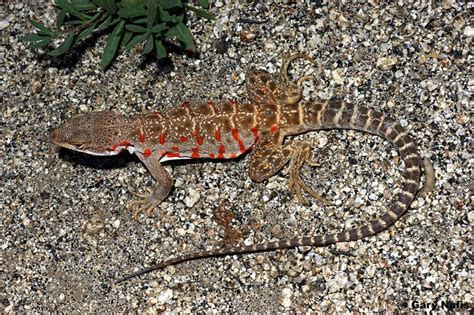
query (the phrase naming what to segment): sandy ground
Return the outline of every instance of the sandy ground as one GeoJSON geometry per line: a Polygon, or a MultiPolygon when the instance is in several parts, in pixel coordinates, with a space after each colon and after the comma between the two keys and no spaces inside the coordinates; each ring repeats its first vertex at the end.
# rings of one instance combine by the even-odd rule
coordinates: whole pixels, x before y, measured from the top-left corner
{"type": "Polygon", "coordinates": [[[243,4],[215,2],[211,8],[218,20],[210,22],[191,16],[189,22],[201,54],[195,57],[172,52],[168,61],[158,63],[140,56],[140,49],[121,55],[107,73],[98,68],[104,39],[95,40],[63,58],[49,58],[44,52],[29,51],[18,37],[31,31],[27,16],[51,23],[56,13],[51,4],[9,1],[1,8],[1,168],[0,309],[7,313],[42,312],[69,312],[254,311],[258,312],[349,311],[411,311],[433,309],[472,310],[473,294],[472,211],[472,93],[474,88],[472,45],[474,33],[472,11],[465,2],[444,0],[433,6],[423,2],[380,4],[369,1],[358,5],[292,1],[243,4]],[[420,153],[431,160],[437,177],[433,193],[415,200],[407,215],[388,230],[370,238],[323,248],[308,248],[187,262],[116,285],[115,279],[157,261],[193,251],[241,243],[247,244],[308,234],[328,233],[362,223],[387,208],[401,183],[403,166],[396,151],[385,139],[353,131],[312,132],[298,137],[314,143],[313,155],[323,166],[304,169],[304,179],[333,203],[327,207],[311,199],[311,206],[305,207],[288,191],[285,172],[263,183],[253,183],[247,176],[248,155],[231,162],[168,163],[177,184],[169,198],[149,217],[132,220],[127,204],[134,198],[129,192],[142,192],[154,182],[136,157],[126,154],[105,159],[63,150],[54,153],[47,132],[76,113],[98,110],[114,110],[127,115],[165,110],[184,102],[230,99],[246,102],[245,71],[252,67],[278,72],[284,52],[304,52],[318,60],[317,66],[298,60],[290,71],[295,78],[322,69],[316,81],[305,84],[304,96],[308,100],[326,100],[331,93],[353,103],[376,109],[400,120],[416,142],[420,153]]]}

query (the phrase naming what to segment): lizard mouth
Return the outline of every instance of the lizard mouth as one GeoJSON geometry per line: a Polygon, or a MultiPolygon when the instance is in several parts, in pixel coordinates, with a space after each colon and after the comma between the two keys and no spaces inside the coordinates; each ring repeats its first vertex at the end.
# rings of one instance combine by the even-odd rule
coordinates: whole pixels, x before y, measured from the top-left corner
{"type": "Polygon", "coordinates": [[[50,139],[53,144],[53,148],[54,152],[58,152],[60,148],[65,148],[70,149],[76,151],[84,151],[85,149],[85,144],[83,143],[73,143],[62,141],[61,140],[59,136],[59,133],[58,128],[54,128],[50,133],[50,139]]]}
{"type": "Polygon", "coordinates": [[[53,144],[53,150],[54,152],[58,152],[61,147],[65,147],[64,143],[58,140],[58,130],[55,128],[50,132],[49,137],[51,141],[53,144]]]}

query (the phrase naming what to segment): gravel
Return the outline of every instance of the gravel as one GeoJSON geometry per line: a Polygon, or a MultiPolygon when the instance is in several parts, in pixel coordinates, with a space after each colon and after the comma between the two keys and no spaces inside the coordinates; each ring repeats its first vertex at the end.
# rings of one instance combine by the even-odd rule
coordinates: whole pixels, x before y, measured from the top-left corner
{"type": "Polygon", "coordinates": [[[63,58],[49,58],[44,52],[29,51],[19,38],[33,29],[26,20],[30,16],[51,24],[56,13],[51,3],[6,1],[0,13],[1,46],[0,51],[2,113],[0,146],[1,168],[0,308],[4,313],[85,312],[298,312],[415,311],[440,308],[462,311],[472,306],[473,297],[472,208],[472,154],[473,30],[472,5],[464,1],[443,0],[435,4],[365,1],[356,4],[314,1],[255,1],[251,4],[217,1],[210,7],[218,19],[210,22],[191,16],[189,22],[201,54],[195,57],[172,53],[168,62],[147,61],[136,51],[121,55],[106,73],[98,70],[104,37],[63,58]],[[310,72],[318,74],[316,82],[305,82],[305,99],[325,100],[331,95],[381,111],[403,121],[423,156],[430,158],[437,176],[433,193],[416,199],[407,215],[387,231],[363,240],[321,248],[301,248],[268,253],[199,260],[174,266],[116,285],[114,280],[130,272],[172,256],[222,246],[231,241],[246,244],[306,234],[326,233],[360,224],[387,208],[395,192],[400,189],[402,166],[397,151],[381,138],[353,131],[317,131],[296,137],[313,143],[315,157],[322,167],[304,169],[304,179],[334,204],[326,207],[311,199],[311,206],[302,206],[287,190],[287,176],[280,174],[263,183],[254,183],[247,177],[248,156],[223,163],[172,163],[172,172],[177,184],[170,197],[153,214],[134,222],[126,205],[134,198],[129,191],[144,192],[153,182],[137,158],[126,154],[109,158],[93,157],[64,150],[52,151],[47,132],[75,113],[97,110],[113,110],[129,115],[151,111],[163,111],[185,101],[201,101],[233,98],[245,102],[245,71],[252,66],[278,72],[284,52],[305,52],[317,59],[317,66],[298,60],[290,71],[295,78],[310,72]],[[225,225],[220,224],[214,214],[220,208],[232,219],[225,225]]]}

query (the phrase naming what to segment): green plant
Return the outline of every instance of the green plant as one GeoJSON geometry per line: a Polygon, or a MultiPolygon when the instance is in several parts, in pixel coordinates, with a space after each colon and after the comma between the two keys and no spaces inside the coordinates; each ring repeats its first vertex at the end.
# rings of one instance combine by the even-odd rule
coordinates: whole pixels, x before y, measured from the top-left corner
{"type": "Polygon", "coordinates": [[[163,43],[166,38],[177,39],[184,48],[189,51],[195,51],[195,44],[191,33],[184,23],[186,10],[194,11],[198,16],[208,19],[214,19],[214,17],[207,9],[209,5],[208,0],[197,0],[198,7],[192,6],[179,0],[55,0],[54,4],[59,10],[56,20],[56,30],[51,29],[34,20],[30,19],[30,23],[37,29],[35,33],[24,36],[20,39],[30,43],[28,47],[33,49],[51,46],[54,40],[62,40],[61,44],[47,52],[52,56],[59,56],[64,54],[76,45],[94,33],[109,33],[102,56],[101,67],[104,71],[108,67],[120,49],[130,50],[136,45],[144,42],[143,54],[153,54],[158,59],[166,57],[167,53],[163,43]]]}

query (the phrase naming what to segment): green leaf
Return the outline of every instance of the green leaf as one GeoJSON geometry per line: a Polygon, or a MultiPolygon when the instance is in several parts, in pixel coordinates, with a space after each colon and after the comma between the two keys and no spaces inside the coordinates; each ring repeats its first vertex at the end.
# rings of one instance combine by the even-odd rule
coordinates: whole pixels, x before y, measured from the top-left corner
{"type": "Polygon", "coordinates": [[[56,27],[59,28],[64,24],[64,20],[66,15],[66,11],[64,10],[60,10],[60,11],[57,16],[56,19],[56,27]]]}
{"type": "Polygon", "coordinates": [[[143,54],[147,54],[151,52],[153,49],[154,44],[153,35],[151,34],[149,34],[147,40],[147,41],[144,47],[143,54]]]}
{"type": "Polygon", "coordinates": [[[160,33],[167,28],[165,23],[161,23],[156,25],[151,28],[150,32],[155,33],[160,33]]]}
{"type": "Polygon", "coordinates": [[[82,13],[77,9],[70,3],[65,0],[55,0],[55,5],[59,6],[60,8],[64,10],[71,15],[76,17],[82,20],[86,20],[91,18],[91,17],[87,15],[82,13]]]}
{"type": "Polygon", "coordinates": [[[106,10],[109,14],[114,15],[117,11],[117,7],[115,1],[116,0],[93,0],[94,3],[99,6],[106,10]]]}
{"type": "Polygon", "coordinates": [[[162,43],[160,38],[155,38],[155,50],[154,48],[155,57],[158,59],[162,59],[166,57],[167,55],[166,49],[162,43]]]}
{"type": "Polygon", "coordinates": [[[135,24],[146,24],[148,20],[145,16],[145,18],[142,18],[135,20],[134,21],[135,24]]]}
{"type": "Polygon", "coordinates": [[[184,4],[184,7],[189,10],[195,12],[197,16],[208,19],[209,20],[214,20],[215,18],[215,16],[210,12],[206,10],[194,7],[187,4],[184,4]]]}
{"type": "Polygon", "coordinates": [[[209,7],[209,3],[208,0],[197,0],[198,5],[205,9],[207,9],[209,7]]]}
{"type": "Polygon", "coordinates": [[[97,8],[97,6],[93,3],[88,0],[70,0],[70,1],[74,8],[80,11],[93,10],[97,8]]]}
{"type": "Polygon", "coordinates": [[[147,13],[147,28],[150,29],[155,23],[156,18],[157,14],[157,10],[158,2],[157,0],[148,0],[147,13]]]}
{"type": "Polygon", "coordinates": [[[171,14],[170,19],[173,24],[178,24],[184,21],[184,15],[182,14],[180,15],[172,15],[171,14]]]}
{"type": "Polygon", "coordinates": [[[131,40],[127,43],[124,49],[127,51],[130,50],[138,44],[142,42],[147,38],[147,34],[146,33],[138,35],[139,34],[137,34],[133,36],[131,40]]]}
{"type": "Polygon", "coordinates": [[[121,20],[114,29],[113,33],[114,35],[118,35],[122,33],[124,29],[125,25],[126,22],[122,20],[122,22],[121,20]]]}
{"type": "Polygon", "coordinates": [[[41,34],[53,36],[54,34],[55,33],[44,26],[40,23],[31,19],[29,19],[29,22],[35,27],[40,30],[39,34],[41,34]]]}
{"type": "Polygon", "coordinates": [[[46,46],[51,42],[51,38],[45,38],[35,43],[30,44],[28,47],[28,48],[33,49],[42,48],[46,46]]]}
{"type": "Polygon", "coordinates": [[[159,3],[161,8],[165,10],[166,10],[177,7],[182,8],[183,5],[182,4],[181,0],[160,0],[159,3]]]}
{"type": "Polygon", "coordinates": [[[81,32],[78,36],[76,40],[77,41],[83,40],[84,39],[88,37],[93,31],[97,25],[97,23],[94,23],[85,29],[81,31],[81,32]]]}
{"type": "Polygon", "coordinates": [[[107,29],[110,25],[112,18],[113,17],[109,15],[103,23],[99,25],[98,29],[96,30],[99,32],[104,30],[107,29]]]}
{"type": "Polygon", "coordinates": [[[172,21],[172,17],[168,12],[164,10],[160,7],[159,8],[159,16],[161,21],[166,22],[170,22],[172,21]]]}
{"type": "Polygon", "coordinates": [[[105,0],[105,1],[107,8],[108,12],[113,15],[115,15],[117,11],[117,7],[116,2],[115,0],[105,0]]]}
{"type": "Polygon", "coordinates": [[[123,18],[133,18],[141,16],[146,16],[146,12],[147,13],[143,5],[137,5],[135,6],[128,7],[126,8],[122,8],[118,10],[118,14],[123,18]]]}
{"type": "Polygon", "coordinates": [[[178,39],[184,46],[187,49],[191,51],[195,51],[195,45],[193,40],[192,35],[188,28],[182,23],[178,23],[171,28],[166,32],[166,36],[169,37],[174,37],[178,39]]]}
{"type": "Polygon", "coordinates": [[[71,47],[74,42],[75,36],[75,34],[71,34],[64,42],[55,49],[49,52],[48,51],[48,55],[53,56],[59,56],[67,52],[71,47]]]}
{"type": "Polygon", "coordinates": [[[125,26],[126,29],[133,32],[138,33],[145,33],[147,30],[148,29],[144,27],[139,25],[133,24],[129,24],[125,26]]]}
{"type": "Polygon", "coordinates": [[[30,34],[28,35],[22,36],[19,38],[21,41],[30,42],[35,42],[49,37],[40,36],[39,34],[30,34]]]}
{"type": "Polygon", "coordinates": [[[130,40],[134,34],[133,32],[127,31],[126,31],[122,39],[122,45],[126,45],[130,40]]]}
{"type": "Polygon", "coordinates": [[[117,17],[110,22],[110,26],[116,25],[118,23],[124,21],[121,17],[117,17]]]}
{"type": "Polygon", "coordinates": [[[125,21],[122,21],[118,24],[117,24],[112,33],[107,40],[106,45],[103,52],[101,63],[101,67],[104,71],[108,67],[116,55],[123,34],[123,30],[125,25],[125,21]]]}

